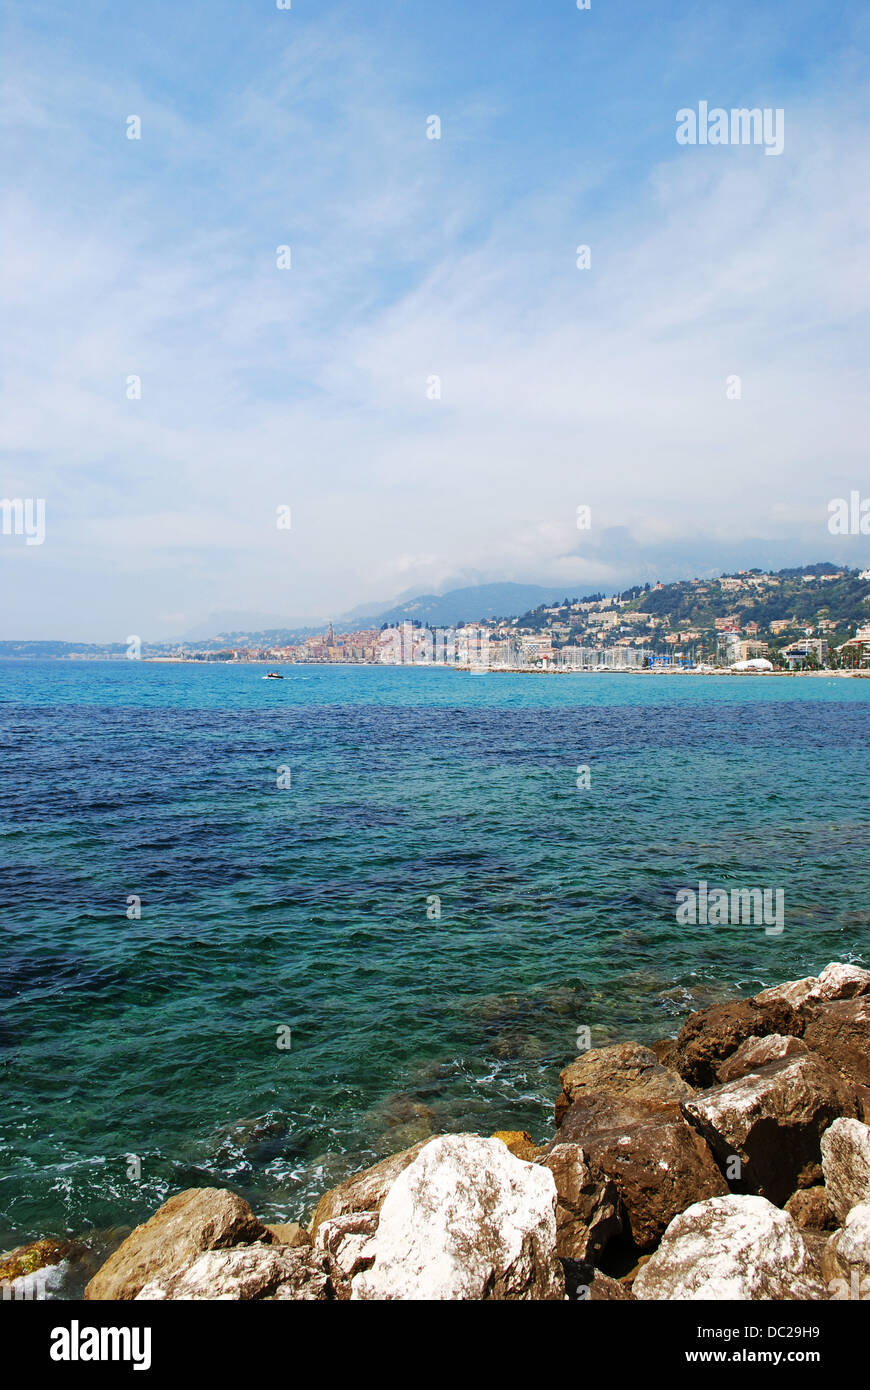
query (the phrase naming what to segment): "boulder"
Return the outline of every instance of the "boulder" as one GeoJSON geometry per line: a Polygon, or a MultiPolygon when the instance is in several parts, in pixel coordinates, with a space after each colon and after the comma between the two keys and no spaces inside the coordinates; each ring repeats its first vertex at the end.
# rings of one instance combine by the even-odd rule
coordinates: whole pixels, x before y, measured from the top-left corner
{"type": "Polygon", "coordinates": [[[92,1300],[133,1300],[145,1285],[155,1278],[167,1279],[189,1267],[202,1252],[262,1241],[269,1246],[272,1237],[245,1201],[230,1191],[213,1188],[185,1190],[171,1198],[145,1223],[135,1228],[88,1283],[83,1297],[92,1300]]]}
{"type": "Polygon", "coordinates": [[[556,1142],[537,1161],[553,1174],[557,1194],[556,1215],[556,1253],[560,1258],[583,1262],[594,1260],[603,1250],[611,1237],[622,1232],[621,1202],[615,1182],[589,1162],[582,1148],[578,1144],[556,1142]]]}
{"type": "Polygon", "coordinates": [[[491,1137],[502,1141],[515,1156],[529,1162],[533,1161],[541,1151],[541,1146],[535,1145],[530,1135],[525,1131],[497,1131],[491,1137]]]}
{"type": "Polygon", "coordinates": [[[853,1118],[836,1119],[821,1139],[821,1159],[828,1199],[838,1221],[842,1224],[855,1206],[870,1201],[870,1126],[853,1118]]]}
{"type": "Polygon", "coordinates": [[[707,1141],[734,1189],[764,1196],[777,1205],[784,1203],[796,1188],[817,1184],[822,1178],[820,1140],[824,1131],[837,1117],[854,1114],[854,1099],[849,1087],[816,1056],[810,1053],[785,1057],[761,1069],[712,1088],[683,1103],[683,1113],[707,1141]],[[728,1165],[735,1155],[740,1161],[740,1173],[730,1171],[728,1165]]]}
{"type": "Polygon", "coordinates": [[[555,1104],[555,1119],[558,1126],[570,1105],[584,1092],[599,1091],[641,1099],[662,1100],[681,1100],[694,1092],[677,1072],[662,1064],[651,1049],[632,1043],[591,1050],[571,1063],[561,1074],[562,1092],[555,1104]]]}
{"type": "Polygon", "coordinates": [[[624,1232],[641,1251],[654,1246],[673,1217],[693,1202],[728,1192],[728,1187],[704,1139],[685,1121],[676,1102],[643,1101],[604,1094],[584,1093],[567,1110],[555,1140],[547,1152],[569,1142],[582,1146],[587,1164],[613,1181],[622,1202],[624,1232]]]}
{"type": "Polygon", "coordinates": [[[797,1009],[807,1003],[849,999],[870,993],[870,972],[852,964],[833,962],[828,964],[818,977],[811,976],[777,985],[763,991],[755,996],[755,1002],[763,1004],[778,1000],[785,1001],[797,1009]]]}
{"type": "Polygon", "coordinates": [[[832,1297],[837,1298],[858,1297],[862,1299],[870,1297],[870,1203],[862,1203],[852,1208],[842,1229],[835,1232],[828,1241],[821,1260],[822,1273],[832,1297]]]}
{"type": "Polygon", "coordinates": [[[395,1180],[417,1157],[428,1140],[423,1140],[412,1147],[392,1155],[373,1166],[350,1177],[334,1189],[329,1190],[320,1198],[309,1227],[312,1238],[316,1235],[317,1228],[323,1221],[354,1212],[379,1211],[386,1195],[395,1180]]]}
{"type": "Polygon", "coordinates": [[[865,1118],[870,1119],[870,996],[860,996],[853,999],[838,1000],[828,1003],[809,1002],[801,1011],[804,1020],[803,1037],[809,1047],[820,1055],[840,1074],[857,1087],[869,1088],[863,1095],[862,1108],[865,1118]]]}
{"type": "Polygon", "coordinates": [[[720,1082],[728,1082],[748,1074],[784,1057],[807,1053],[809,1049],[802,1039],[792,1035],[771,1034],[765,1037],[748,1037],[733,1054],[719,1067],[718,1078],[720,1082]]]}
{"type": "Polygon", "coordinates": [[[822,971],[809,996],[809,1000],[830,1001],[849,999],[870,994],[870,972],[852,964],[831,963],[822,971]]]}
{"type": "Polygon", "coordinates": [[[822,1298],[826,1293],[815,1277],[805,1243],[792,1218],[762,1197],[731,1195],[695,1203],[671,1222],[660,1245],[635,1278],[632,1291],[637,1300],[789,1300],[822,1298]]]}
{"type": "Polygon", "coordinates": [[[691,1015],[678,1035],[675,1047],[675,1064],[681,1076],[694,1087],[709,1087],[717,1083],[719,1066],[748,1038],[765,1036],[773,1033],[800,1036],[804,1030],[803,1020],[789,1002],[777,998],[763,1003],[751,999],[715,1005],[691,1015]]]}
{"type": "Polygon", "coordinates": [[[826,1190],[823,1184],[798,1190],[787,1201],[784,1208],[800,1229],[820,1231],[833,1229],[836,1224],[833,1212],[830,1206],[826,1190]]]}
{"type": "Polygon", "coordinates": [[[796,1009],[800,1007],[809,996],[818,983],[817,977],[810,976],[800,979],[781,983],[760,992],[754,998],[755,1003],[762,1006],[777,1002],[784,1002],[796,1009]]]}
{"type": "Polygon", "coordinates": [[[257,1300],[279,1298],[306,1301],[323,1301],[339,1297],[340,1279],[335,1280],[328,1255],[301,1247],[258,1245],[210,1250],[200,1255],[185,1268],[159,1274],[145,1285],[136,1296],[137,1301],[178,1300],[257,1300]]]}
{"type": "Polygon", "coordinates": [[[323,1222],[318,1227],[315,1238],[315,1249],[327,1252],[344,1277],[348,1279],[371,1267],[374,1260],[374,1238],[378,1228],[379,1216],[377,1212],[345,1213],[323,1222]]]}
{"type": "Polygon", "coordinates": [[[556,1252],[556,1190],[552,1173],[542,1165],[526,1163],[513,1156],[501,1141],[470,1135],[449,1135],[431,1140],[395,1180],[381,1206],[373,1267],[352,1279],[353,1300],[561,1300],[564,1296],[564,1276],[556,1252]]]}

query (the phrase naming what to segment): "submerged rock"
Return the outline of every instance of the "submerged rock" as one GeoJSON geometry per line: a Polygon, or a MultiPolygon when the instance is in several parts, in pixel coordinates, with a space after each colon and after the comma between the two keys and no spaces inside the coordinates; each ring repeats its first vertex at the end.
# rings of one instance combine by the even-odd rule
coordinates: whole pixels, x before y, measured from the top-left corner
{"type": "Polygon", "coordinates": [[[623,1204],[625,1233],[641,1251],[654,1246],[671,1220],[693,1202],[728,1192],[728,1187],[705,1140],[686,1122],[676,1102],[652,1102],[603,1094],[583,1093],[566,1112],[554,1143],[548,1147],[547,1153],[567,1141],[581,1146],[588,1162],[614,1182],[623,1204]]]}
{"type": "Polygon", "coordinates": [[[83,1243],[69,1240],[59,1241],[52,1238],[46,1238],[22,1245],[0,1256],[0,1281],[12,1280],[33,1274],[40,1270],[55,1266],[66,1260],[80,1256],[86,1251],[83,1243]]]}
{"type": "Polygon", "coordinates": [[[147,1222],[135,1228],[88,1283],[84,1296],[91,1300],[133,1300],[148,1282],[155,1278],[168,1279],[184,1270],[203,1252],[261,1241],[271,1245],[272,1237],[244,1200],[233,1193],[221,1188],[187,1189],[169,1199],[147,1222]]]}
{"type": "Polygon", "coordinates": [[[381,1206],[373,1268],[353,1278],[353,1299],[515,1300],[560,1299],[564,1297],[564,1276],[556,1252],[556,1190],[552,1174],[545,1167],[520,1161],[499,1140],[457,1134],[430,1141],[396,1179],[381,1206]]]}
{"type": "Polygon", "coordinates": [[[422,1082],[418,1090],[393,1093],[382,1099],[366,1113],[363,1123],[366,1130],[385,1131],[383,1138],[387,1155],[406,1149],[436,1134],[439,1130],[438,1118],[435,1111],[424,1097],[435,1099],[443,1088],[437,1083],[422,1082]]]}
{"type": "Polygon", "coordinates": [[[854,1114],[854,1099],[849,1087],[813,1053],[786,1056],[766,1066],[701,1093],[682,1104],[683,1113],[707,1141],[734,1188],[766,1197],[775,1204],[784,1203],[796,1188],[816,1185],[822,1178],[820,1141],[824,1131],[837,1117],[854,1114]],[[729,1171],[728,1165],[735,1155],[740,1160],[740,1171],[729,1171]]]}
{"type": "Polygon", "coordinates": [[[636,1299],[647,1300],[812,1299],[825,1297],[825,1288],[816,1280],[806,1244],[792,1218],[762,1197],[729,1195],[694,1204],[671,1222],[658,1249],[639,1272],[631,1288],[636,1299]]]}
{"type": "Polygon", "coordinates": [[[842,1118],[835,1121],[821,1138],[821,1159],[828,1199],[838,1221],[843,1223],[854,1206],[870,1202],[870,1126],[853,1118],[842,1118]]]}

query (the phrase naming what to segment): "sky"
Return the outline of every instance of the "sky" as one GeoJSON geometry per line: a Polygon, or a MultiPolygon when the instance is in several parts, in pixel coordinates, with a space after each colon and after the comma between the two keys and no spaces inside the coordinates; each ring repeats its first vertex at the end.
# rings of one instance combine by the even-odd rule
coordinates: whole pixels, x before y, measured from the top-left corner
{"type": "Polygon", "coordinates": [[[868,498],[870,137],[867,97],[870,9],[864,2],[668,0],[535,0],[295,0],[284,10],[273,0],[15,0],[2,8],[2,190],[0,281],[6,328],[0,348],[0,497],[45,500],[45,539],[33,545],[10,524],[0,536],[0,638],[111,641],[178,637],[220,611],[319,621],[370,602],[501,579],[563,586],[568,593],[731,570],[816,562],[870,564],[870,536],[829,534],[829,501],[855,491],[868,498]],[[700,105],[782,110],[783,152],[769,155],[762,144],[678,144],[677,112],[700,105]]]}

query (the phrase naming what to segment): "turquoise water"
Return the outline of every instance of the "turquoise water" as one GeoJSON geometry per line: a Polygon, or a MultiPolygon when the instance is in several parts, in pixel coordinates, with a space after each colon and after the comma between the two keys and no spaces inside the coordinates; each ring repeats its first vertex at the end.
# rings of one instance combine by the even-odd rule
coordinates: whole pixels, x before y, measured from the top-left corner
{"type": "Polygon", "coordinates": [[[121,663],[0,662],[3,851],[0,1043],[0,1249],[34,1236],[100,1230],[146,1218],[172,1189],[222,1183],[239,1190],[265,1219],[298,1219],[341,1176],[433,1131],[526,1128],[539,1140],[549,1133],[558,1072],[574,1055],[577,1026],[589,1026],[594,1044],[672,1034],[692,1007],[870,953],[869,681],[608,676],[534,677],[391,668],[288,668],[284,682],[265,682],[260,667],[121,663]],[[703,879],[712,885],[785,889],[785,933],[772,938],[755,926],[677,927],[674,893],[703,879]],[[127,919],[128,895],[141,898],[141,920],[127,919]],[[589,765],[591,786],[577,789],[577,765],[589,765]],[[280,1026],[293,1031],[290,1050],[276,1046],[280,1026]],[[290,768],[290,788],[277,787],[279,767],[290,768]]]}

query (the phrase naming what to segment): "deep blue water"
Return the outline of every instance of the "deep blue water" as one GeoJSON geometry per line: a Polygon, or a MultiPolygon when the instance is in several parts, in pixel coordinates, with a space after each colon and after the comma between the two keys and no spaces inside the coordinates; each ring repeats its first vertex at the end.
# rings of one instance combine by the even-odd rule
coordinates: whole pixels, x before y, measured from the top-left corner
{"type": "Polygon", "coordinates": [[[261,667],[9,661],[0,663],[3,852],[0,977],[0,1249],[30,1237],[128,1225],[149,1215],[171,1189],[200,1184],[231,1184],[267,1219],[297,1219],[344,1174],[433,1131],[528,1128],[537,1140],[548,1135],[559,1069],[574,1056],[577,1026],[591,1027],[593,1044],[672,1034],[692,1007],[870,953],[870,680],[627,676],[509,676],[395,668],[288,668],[284,682],[263,682],[261,667]],[[720,887],[783,887],[786,931],[776,938],[753,926],[678,928],[673,895],[703,878],[720,887]],[[127,898],[141,897],[141,920],[127,920],[127,898]],[[590,765],[591,787],[577,789],[577,765],[590,765]],[[292,1049],[276,1047],[279,1026],[292,1029],[292,1049]],[[438,895],[441,920],[427,919],[427,898],[438,895]],[[278,767],[290,767],[291,787],[278,789],[278,767]],[[128,1177],[128,1154],[139,1157],[141,1178],[128,1177]]]}

